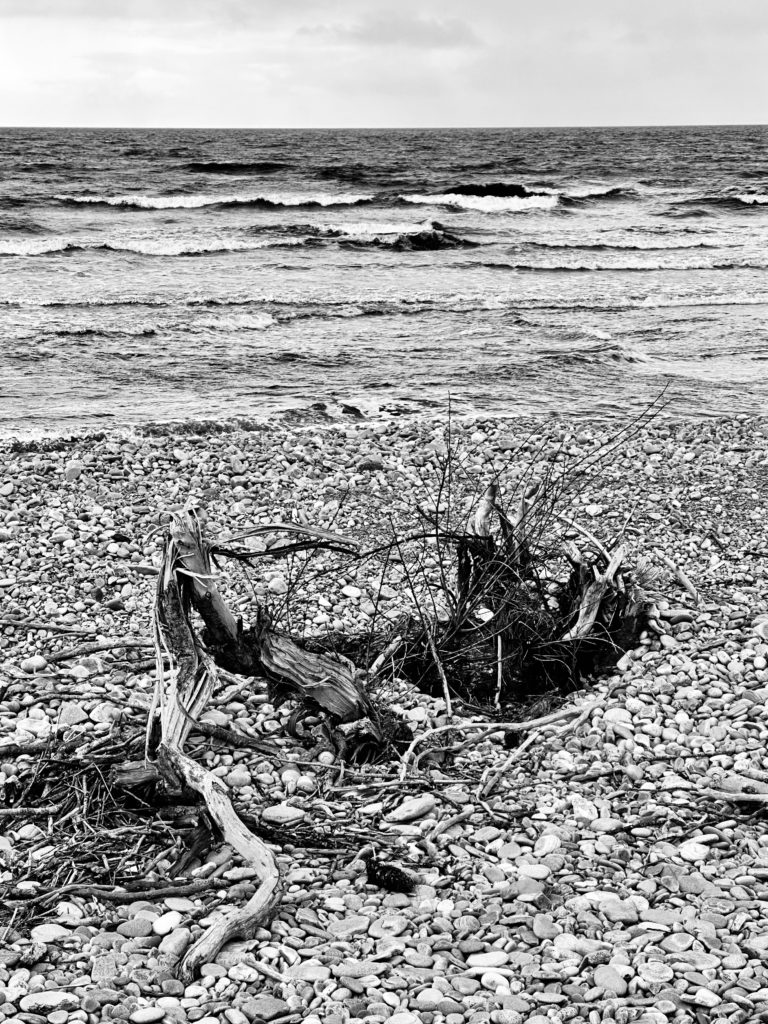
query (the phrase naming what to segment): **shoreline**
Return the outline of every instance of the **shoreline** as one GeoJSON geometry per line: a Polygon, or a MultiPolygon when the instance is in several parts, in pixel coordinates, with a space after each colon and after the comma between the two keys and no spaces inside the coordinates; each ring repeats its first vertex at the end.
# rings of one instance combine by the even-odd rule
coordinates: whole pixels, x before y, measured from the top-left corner
{"type": "MultiPolygon", "coordinates": [[[[115,905],[68,894],[65,909],[37,919],[38,967],[26,977],[22,959],[30,935],[0,918],[14,962],[0,958],[7,1007],[36,1014],[83,1008],[89,1024],[110,1016],[116,1003],[127,1007],[132,1020],[254,1022],[266,1014],[308,1020],[521,1024],[626,1011],[638,1020],[691,1022],[698,1012],[742,1022],[768,1011],[766,948],[759,908],[768,897],[768,825],[739,804],[707,796],[705,791],[757,787],[768,731],[768,418],[743,416],[700,421],[661,419],[636,428],[598,473],[582,474],[567,514],[602,538],[622,529],[637,555],[647,555],[664,574],[662,610],[687,612],[659,638],[648,634],[612,673],[568,699],[576,704],[600,702],[577,728],[541,736],[517,762],[492,738],[417,778],[407,792],[371,794],[337,785],[338,765],[313,764],[307,792],[289,793],[278,766],[252,751],[195,743],[192,754],[222,775],[239,807],[259,816],[265,807],[289,804],[316,826],[355,827],[387,838],[393,858],[420,871],[423,883],[411,897],[376,890],[350,867],[353,850],[334,868],[321,855],[275,847],[290,888],[272,928],[223,952],[200,983],[185,987],[162,973],[162,944],[196,937],[220,900],[242,903],[249,879],[241,890],[115,905]],[[386,820],[403,795],[423,795],[423,814],[402,826],[386,820]],[[657,550],[672,559],[699,591],[698,608],[659,560],[657,550]],[[497,787],[484,803],[476,796],[485,772],[505,767],[497,787]],[[438,859],[431,864],[417,843],[434,833],[438,859]]],[[[421,415],[387,422],[270,423],[251,431],[54,440],[34,451],[0,440],[0,586],[6,623],[0,629],[0,744],[62,736],[104,737],[122,721],[140,729],[152,687],[151,651],[111,651],[56,661],[55,656],[90,639],[147,641],[161,513],[192,498],[206,506],[212,531],[234,534],[250,525],[301,514],[310,524],[373,537],[391,516],[407,525],[438,479],[446,417],[421,415]],[[83,636],[7,625],[14,618],[84,631],[83,636]]],[[[566,463],[588,469],[607,426],[603,420],[479,417],[450,423],[453,439],[462,443],[468,492],[499,471],[509,493],[532,462],[537,473],[566,463]]],[[[338,580],[310,588],[307,604],[316,627],[368,625],[375,580],[349,566],[338,580]]],[[[210,720],[281,738],[289,709],[273,709],[251,683],[237,692],[228,685],[210,720]]],[[[18,877],[55,822],[0,819],[0,866],[18,877]]],[[[441,718],[440,702],[414,694],[396,696],[418,735],[441,718]]],[[[250,591],[234,573],[232,588],[248,621],[250,591]]],[[[34,759],[23,754],[0,764],[6,779],[34,759]]],[[[265,596],[280,563],[272,563],[255,584],[265,596]]],[[[393,767],[354,769],[371,785],[393,767]]]]}
{"type": "Polygon", "coordinates": [[[401,408],[372,408],[342,402],[320,403],[257,416],[233,415],[228,417],[151,420],[99,426],[82,424],[74,429],[59,427],[23,428],[17,433],[0,426],[0,453],[8,446],[22,447],[37,444],[43,446],[84,444],[112,439],[133,440],[155,437],[214,436],[267,431],[271,429],[306,429],[341,428],[357,423],[375,427],[387,427],[393,424],[426,423],[447,425],[449,421],[465,426],[487,423],[539,425],[543,428],[550,424],[577,424],[583,428],[640,422],[662,422],[666,425],[725,423],[735,420],[742,422],[768,420],[768,413],[738,412],[727,414],[717,411],[693,416],[674,412],[661,403],[664,396],[660,395],[644,410],[621,413],[613,410],[593,413],[565,412],[533,413],[512,411],[490,414],[477,409],[452,411],[448,402],[444,410],[401,408]]]}

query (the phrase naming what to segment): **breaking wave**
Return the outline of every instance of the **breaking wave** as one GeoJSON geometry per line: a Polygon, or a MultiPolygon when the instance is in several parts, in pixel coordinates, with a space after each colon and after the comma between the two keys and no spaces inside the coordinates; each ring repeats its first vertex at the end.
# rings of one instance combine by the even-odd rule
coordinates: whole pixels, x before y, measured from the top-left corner
{"type": "Polygon", "coordinates": [[[375,196],[356,194],[329,194],[323,193],[299,195],[280,193],[249,195],[217,195],[213,194],[191,195],[174,195],[153,197],[140,195],[106,196],[77,196],[59,195],[55,197],[58,202],[67,205],[84,205],[118,207],[128,209],[153,210],[194,209],[211,207],[302,208],[318,208],[363,205],[374,201],[375,196]]]}
{"type": "Polygon", "coordinates": [[[228,238],[204,244],[165,240],[86,243],[57,239],[24,238],[0,243],[0,257],[37,257],[83,253],[140,255],[150,257],[201,257],[243,253],[268,249],[294,248],[304,246],[336,245],[351,248],[377,247],[397,251],[421,251],[447,249],[472,248],[478,244],[449,231],[438,221],[417,224],[364,222],[338,227],[307,224],[293,225],[264,225],[246,229],[246,235],[255,236],[251,242],[228,238]]]}
{"type": "Polygon", "coordinates": [[[489,197],[504,198],[527,198],[551,194],[548,192],[532,190],[520,184],[496,182],[497,183],[473,184],[459,184],[445,189],[445,194],[463,196],[475,196],[483,198],[489,197]]]}
{"type": "Polygon", "coordinates": [[[550,210],[556,208],[559,201],[557,195],[535,195],[502,197],[494,195],[479,196],[455,193],[400,195],[403,202],[446,207],[452,209],[473,211],[487,213],[511,213],[535,210],[550,210]]]}
{"type": "Polygon", "coordinates": [[[571,350],[566,352],[554,349],[542,350],[538,355],[538,360],[553,363],[559,363],[565,365],[603,363],[601,364],[620,363],[646,363],[652,361],[648,355],[635,349],[613,343],[600,345],[575,351],[571,350]]]}

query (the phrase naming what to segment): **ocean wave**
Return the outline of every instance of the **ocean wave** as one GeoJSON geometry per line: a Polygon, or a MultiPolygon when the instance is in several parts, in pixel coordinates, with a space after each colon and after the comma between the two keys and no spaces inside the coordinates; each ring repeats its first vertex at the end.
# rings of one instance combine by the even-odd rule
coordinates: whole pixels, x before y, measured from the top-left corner
{"type": "Polygon", "coordinates": [[[0,257],[42,257],[83,253],[133,255],[162,258],[184,258],[207,257],[252,252],[268,249],[294,249],[301,246],[336,245],[352,248],[388,248],[397,251],[420,251],[474,247],[477,243],[454,234],[435,221],[416,224],[362,222],[341,227],[310,225],[273,225],[248,229],[248,233],[256,236],[253,241],[240,241],[229,238],[204,244],[165,240],[129,241],[114,243],[87,243],[56,239],[25,238],[0,243],[0,257]]]}
{"type": "Polygon", "coordinates": [[[489,197],[504,198],[527,198],[544,195],[551,195],[549,191],[538,191],[529,189],[525,186],[515,183],[494,182],[496,183],[470,184],[460,184],[446,188],[443,194],[465,196],[475,196],[483,198],[489,197]]]}
{"type": "Polygon", "coordinates": [[[401,195],[400,199],[409,203],[447,207],[452,209],[469,210],[486,213],[511,213],[554,209],[559,203],[557,195],[530,195],[525,197],[511,196],[507,198],[490,195],[486,196],[466,195],[455,193],[440,193],[438,194],[421,194],[401,195]]]}
{"type": "Polygon", "coordinates": [[[534,241],[521,243],[520,249],[541,249],[553,251],[561,250],[566,251],[624,252],[635,251],[644,252],[685,250],[698,249],[720,249],[729,246],[724,246],[703,242],[682,243],[674,242],[665,245],[655,244],[648,245],[612,243],[565,243],[534,241]]]}
{"type": "Polygon", "coordinates": [[[342,238],[339,243],[348,247],[373,247],[388,248],[398,252],[411,251],[432,251],[448,249],[472,248],[479,244],[446,231],[427,229],[422,231],[412,232],[407,232],[391,237],[382,237],[377,235],[370,239],[352,238],[342,238]]]}
{"type": "Polygon", "coordinates": [[[73,255],[81,253],[131,255],[163,258],[184,257],[203,257],[261,250],[266,248],[293,247],[301,244],[301,239],[278,242],[245,243],[231,242],[212,243],[208,245],[190,245],[186,243],[159,242],[153,243],[102,243],[92,244],[50,240],[31,240],[8,243],[0,243],[0,257],[43,257],[59,255],[73,255]]]}
{"type": "MultiPolygon", "coordinates": [[[[757,209],[768,206],[768,195],[761,193],[742,193],[740,194],[701,196],[680,200],[672,204],[672,211],[681,210],[692,210],[697,211],[704,207],[742,212],[751,209],[757,209]]],[[[707,210],[703,210],[698,215],[707,215],[707,210]]],[[[688,215],[696,215],[692,213],[688,215]]]]}
{"type": "Polygon", "coordinates": [[[639,363],[646,363],[651,361],[650,357],[645,353],[635,349],[615,343],[610,343],[583,349],[566,351],[551,349],[545,349],[536,354],[538,361],[568,365],[582,364],[639,363]]]}
{"type": "Polygon", "coordinates": [[[601,187],[588,187],[571,190],[561,195],[561,201],[564,206],[575,206],[590,205],[600,202],[615,202],[635,200],[639,197],[639,193],[636,189],[627,186],[601,187]]]}
{"type": "Polygon", "coordinates": [[[204,331],[225,329],[229,331],[261,331],[273,326],[278,322],[274,316],[265,312],[257,312],[249,313],[239,311],[220,316],[204,315],[195,317],[186,328],[193,333],[199,333],[204,331]]]}
{"type": "Polygon", "coordinates": [[[362,222],[345,225],[341,228],[331,228],[322,236],[335,238],[340,246],[351,248],[365,248],[370,247],[387,248],[397,251],[424,251],[446,249],[471,248],[479,244],[451,232],[437,221],[427,221],[415,225],[401,222],[362,222]]]}
{"type": "Polygon", "coordinates": [[[194,173],[224,175],[272,174],[291,169],[293,165],[284,161],[277,161],[263,160],[261,161],[193,161],[185,164],[185,170],[194,173]]]}
{"type": "Polygon", "coordinates": [[[725,271],[734,270],[759,270],[768,269],[768,263],[740,262],[718,263],[700,263],[676,265],[665,263],[651,263],[643,265],[634,264],[579,264],[573,265],[559,264],[555,265],[502,262],[492,262],[488,261],[477,265],[494,270],[506,270],[524,273],[616,273],[683,272],[707,270],[725,271]]]}
{"type": "Polygon", "coordinates": [[[156,336],[158,332],[155,328],[145,328],[130,330],[119,330],[96,328],[85,328],[60,329],[53,332],[54,336],[61,337],[83,338],[98,337],[152,337],[156,336]]]}
{"type": "Polygon", "coordinates": [[[155,197],[140,195],[106,196],[78,196],[58,195],[53,198],[65,205],[86,205],[115,207],[127,209],[150,210],[194,209],[214,207],[307,208],[321,208],[337,206],[355,206],[374,202],[375,196],[359,194],[327,194],[323,193],[299,195],[280,193],[249,195],[219,195],[211,194],[159,196],[155,197]]]}

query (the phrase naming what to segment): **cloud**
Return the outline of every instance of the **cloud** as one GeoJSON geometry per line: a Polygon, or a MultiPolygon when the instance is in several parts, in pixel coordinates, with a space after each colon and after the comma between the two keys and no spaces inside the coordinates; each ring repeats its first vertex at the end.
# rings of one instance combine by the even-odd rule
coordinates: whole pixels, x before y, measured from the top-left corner
{"type": "Polygon", "coordinates": [[[327,126],[405,126],[737,122],[765,120],[764,96],[768,94],[768,21],[763,0],[644,0],[643,4],[610,0],[537,0],[520,4],[501,0],[403,0],[0,0],[0,115],[7,124],[33,124],[327,126]]]}
{"type": "Polygon", "coordinates": [[[429,50],[474,47],[480,45],[480,41],[473,29],[458,17],[438,18],[397,14],[393,11],[385,13],[370,13],[357,23],[314,26],[306,26],[299,29],[299,34],[351,45],[415,48],[429,50]]]}

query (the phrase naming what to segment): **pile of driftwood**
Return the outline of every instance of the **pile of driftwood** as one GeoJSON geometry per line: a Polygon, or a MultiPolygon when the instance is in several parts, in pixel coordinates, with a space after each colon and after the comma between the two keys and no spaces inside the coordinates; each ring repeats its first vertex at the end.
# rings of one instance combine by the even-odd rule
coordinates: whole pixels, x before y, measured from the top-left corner
{"type": "MultiPolygon", "coordinates": [[[[201,720],[220,677],[266,677],[272,700],[295,699],[291,731],[306,746],[330,745],[342,760],[368,761],[387,756],[400,759],[401,779],[419,760],[410,758],[416,745],[408,725],[376,695],[389,679],[407,680],[424,692],[443,697],[450,725],[433,731],[461,735],[464,709],[482,713],[491,724],[517,717],[532,695],[576,689],[583,676],[614,663],[624,650],[634,646],[652,611],[653,574],[629,563],[620,536],[606,544],[554,508],[559,494],[546,486],[529,485],[513,511],[503,507],[496,484],[489,485],[467,523],[446,527],[436,515],[411,535],[394,536],[372,552],[347,537],[290,522],[258,526],[248,534],[283,534],[290,538],[261,552],[205,536],[203,515],[192,509],[174,513],[167,528],[154,608],[156,683],[141,757],[133,741],[113,768],[109,782],[124,795],[113,808],[111,790],[102,794],[116,829],[128,823],[123,813],[138,804],[183,805],[196,793],[211,828],[257,872],[258,885],[245,906],[222,917],[189,949],[177,970],[188,979],[231,938],[250,934],[273,913],[281,897],[281,879],[274,854],[261,829],[234,811],[226,785],[185,752],[190,732],[216,728],[201,720]],[[364,636],[293,637],[255,601],[249,626],[233,614],[218,586],[213,559],[234,559],[244,564],[261,557],[284,557],[299,552],[338,554],[347,560],[388,559],[394,550],[404,555],[421,541],[440,554],[437,579],[419,567],[409,570],[410,595],[418,600],[418,572],[431,599],[384,629],[373,628],[364,636]]],[[[517,732],[541,723],[541,719],[504,726],[517,732]]],[[[167,824],[162,824],[159,844],[167,839],[167,824]]],[[[477,721],[466,723],[466,730],[478,729],[477,721]]]]}
{"type": "MultiPolygon", "coordinates": [[[[429,620],[422,614],[405,617],[388,631],[368,637],[368,664],[356,664],[339,650],[339,637],[308,642],[287,635],[271,622],[265,607],[255,606],[253,626],[247,627],[232,613],[217,586],[211,556],[251,560],[254,552],[208,541],[194,510],[175,513],[167,533],[155,609],[157,684],[149,717],[144,774],[150,767],[168,789],[190,788],[200,794],[225,840],[257,869],[260,883],[247,905],[210,928],[187,954],[181,972],[189,977],[231,937],[248,934],[271,914],[280,899],[280,877],[272,850],[245,826],[232,807],[226,785],[184,754],[185,741],[213,695],[218,667],[241,676],[266,677],[276,698],[291,693],[344,759],[409,751],[412,736],[406,724],[375,699],[376,682],[386,673],[407,678],[426,691],[443,695],[450,716],[458,699],[500,714],[510,702],[520,704],[526,694],[573,689],[583,674],[613,661],[638,640],[653,600],[626,561],[626,548],[618,543],[609,550],[590,533],[567,524],[583,542],[580,549],[572,540],[557,544],[542,536],[543,522],[553,523],[552,511],[536,487],[529,487],[512,517],[500,507],[495,483],[487,489],[467,530],[429,538],[455,551],[455,575],[442,573],[443,616],[429,620]]],[[[309,547],[342,552],[345,556],[366,557],[351,540],[304,526],[282,523],[256,528],[264,534],[284,530],[297,538],[278,547],[280,556],[309,547]]],[[[347,650],[364,650],[359,638],[349,637],[347,650]]]]}

